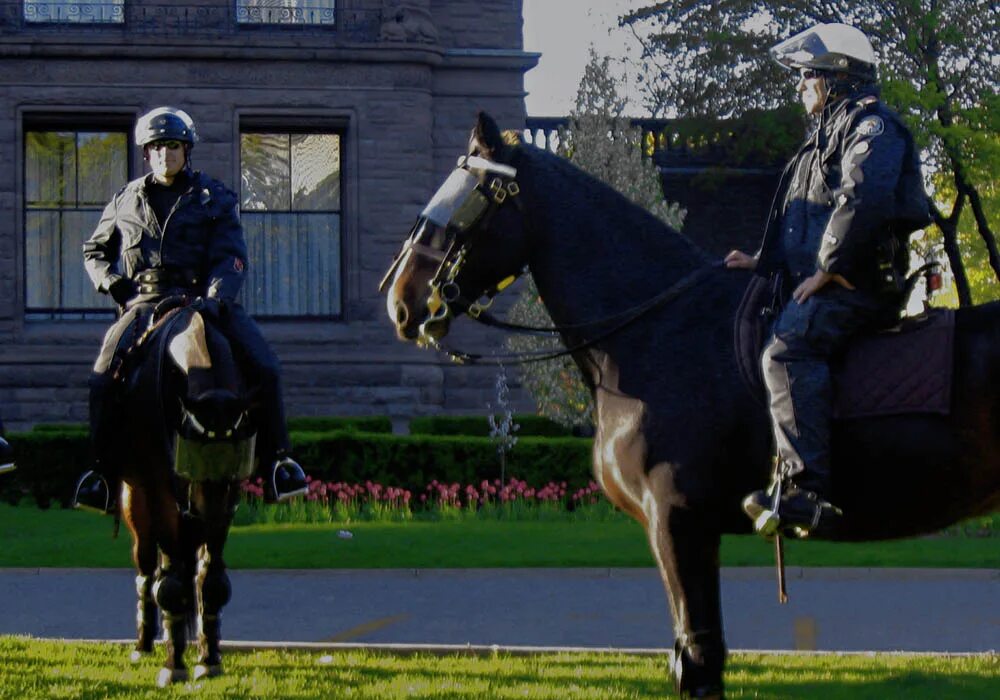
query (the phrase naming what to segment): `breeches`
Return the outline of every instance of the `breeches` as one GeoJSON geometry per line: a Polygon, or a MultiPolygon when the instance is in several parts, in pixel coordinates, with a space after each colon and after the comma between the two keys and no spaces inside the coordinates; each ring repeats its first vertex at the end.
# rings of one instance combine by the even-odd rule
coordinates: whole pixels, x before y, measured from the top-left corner
{"type": "Polygon", "coordinates": [[[866,294],[837,288],[824,290],[800,304],[790,300],[776,322],[773,335],[765,348],[762,358],[763,377],[768,392],[770,413],[777,457],[791,476],[802,475],[797,481],[799,486],[812,490],[825,491],[829,480],[830,442],[833,397],[829,363],[832,355],[843,349],[850,338],[858,333],[884,324],[893,308],[866,294]]]}

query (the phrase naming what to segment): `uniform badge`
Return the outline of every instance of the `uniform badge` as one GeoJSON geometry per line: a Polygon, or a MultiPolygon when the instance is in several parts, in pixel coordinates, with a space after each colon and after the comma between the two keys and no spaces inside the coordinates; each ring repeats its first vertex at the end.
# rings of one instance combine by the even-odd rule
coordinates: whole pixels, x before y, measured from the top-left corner
{"type": "Polygon", "coordinates": [[[857,132],[862,135],[872,137],[878,136],[884,132],[884,123],[880,116],[869,116],[862,120],[857,127],[857,132]]]}
{"type": "Polygon", "coordinates": [[[211,193],[207,188],[203,188],[200,194],[200,203],[203,205],[207,204],[211,199],[211,193]]]}
{"type": "Polygon", "coordinates": [[[244,264],[242,260],[238,257],[233,259],[233,269],[238,273],[242,273],[244,270],[244,264]]]}

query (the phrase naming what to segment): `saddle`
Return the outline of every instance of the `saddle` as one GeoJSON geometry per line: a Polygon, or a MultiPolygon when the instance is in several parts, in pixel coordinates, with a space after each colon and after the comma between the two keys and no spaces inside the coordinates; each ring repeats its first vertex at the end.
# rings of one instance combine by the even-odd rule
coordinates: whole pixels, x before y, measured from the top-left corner
{"type": "MultiPolygon", "coordinates": [[[[954,333],[954,312],[949,309],[933,309],[923,315],[903,320],[898,326],[855,337],[844,352],[834,357],[831,363],[834,392],[834,418],[845,419],[913,413],[948,415],[951,409],[954,333]]],[[[767,401],[760,363],[763,348],[770,336],[780,292],[770,280],[753,276],[736,314],[734,333],[736,357],[741,376],[753,396],[765,406],[767,401]]]]}

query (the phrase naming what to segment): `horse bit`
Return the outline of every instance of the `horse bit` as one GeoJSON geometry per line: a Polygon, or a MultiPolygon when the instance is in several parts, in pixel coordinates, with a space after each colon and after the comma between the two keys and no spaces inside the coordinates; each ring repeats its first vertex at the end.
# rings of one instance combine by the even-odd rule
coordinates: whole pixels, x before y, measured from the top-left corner
{"type": "Polygon", "coordinates": [[[434,220],[434,200],[418,218],[401,250],[393,261],[378,288],[382,292],[409,252],[437,261],[438,266],[428,285],[430,291],[426,303],[430,316],[421,324],[419,345],[436,345],[430,328],[452,316],[452,305],[461,304],[470,317],[477,318],[492,305],[495,296],[513,283],[519,275],[509,275],[471,300],[463,297],[456,279],[466,263],[468,251],[476,229],[489,222],[499,208],[511,200],[523,211],[519,196],[521,190],[516,180],[516,169],[478,156],[461,156],[456,167],[435,198],[452,188],[460,195],[467,189],[468,193],[459,201],[441,203],[441,209],[452,208],[446,221],[434,220]],[[478,177],[472,174],[475,169],[484,174],[478,177]],[[477,183],[470,187],[473,178],[477,183]]]}

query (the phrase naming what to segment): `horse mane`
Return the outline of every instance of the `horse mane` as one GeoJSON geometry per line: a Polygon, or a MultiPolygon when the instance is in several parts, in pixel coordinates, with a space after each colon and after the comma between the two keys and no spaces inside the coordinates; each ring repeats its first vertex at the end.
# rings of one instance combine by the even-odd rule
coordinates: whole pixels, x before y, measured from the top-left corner
{"type": "MultiPolygon", "coordinates": [[[[581,270],[597,261],[609,273],[607,279],[614,281],[631,296],[651,296],[685,274],[708,263],[709,255],[685,236],[613,188],[560,156],[531,145],[510,147],[512,164],[518,168],[518,179],[524,188],[532,190],[539,201],[531,208],[530,217],[533,227],[556,232],[575,245],[561,245],[548,263],[564,269],[571,267],[581,270]]],[[[609,295],[616,291],[609,287],[609,295]]]]}

